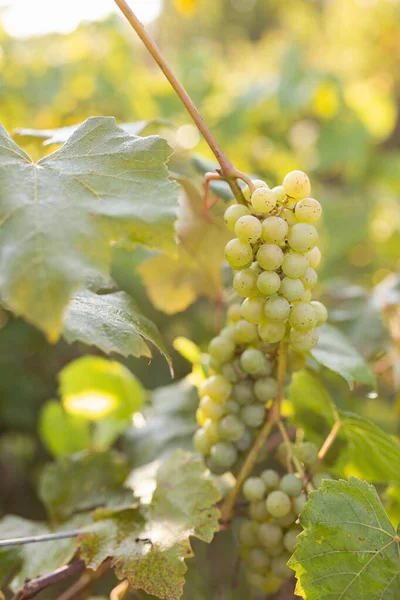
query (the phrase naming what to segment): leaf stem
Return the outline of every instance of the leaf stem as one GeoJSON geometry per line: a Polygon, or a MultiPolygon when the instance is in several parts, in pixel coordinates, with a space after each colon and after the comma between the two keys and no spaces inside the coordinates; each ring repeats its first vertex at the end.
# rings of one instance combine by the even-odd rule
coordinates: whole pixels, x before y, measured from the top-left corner
{"type": "Polygon", "coordinates": [[[244,174],[237,170],[226,156],[219,145],[204,121],[198,109],[160,50],[143,25],[136,16],[125,0],[114,0],[114,1],[156,62],[178,96],[201,133],[217,160],[221,168],[221,173],[231,188],[234,195],[238,202],[243,203],[244,199],[240,186],[238,184],[237,179],[241,179],[250,185],[250,189],[254,189],[250,179],[244,174]]]}
{"type": "Polygon", "coordinates": [[[84,570],[85,564],[83,560],[78,561],[64,566],[47,575],[28,581],[17,591],[12,600],[28,600],[36,596],[39,592],[48,587],[75,575],[84,570]]]}
{"type": "Polygon", "coordinates": [[[80,535],[81,531],[77,530],[78,531],[62,532],[37,536],[25,537],[8,539],[4,540],[0,540],[0,547],[6,547],[22,545],[34,543],[38,543],[43,542],[69,538],[74,537],[80,535]]]}

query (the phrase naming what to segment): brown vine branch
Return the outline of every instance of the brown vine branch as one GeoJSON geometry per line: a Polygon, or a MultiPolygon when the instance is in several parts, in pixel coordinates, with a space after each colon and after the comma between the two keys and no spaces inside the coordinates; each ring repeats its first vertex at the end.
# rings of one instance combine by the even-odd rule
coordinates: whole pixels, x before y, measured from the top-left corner
{"type": "Polygon", "coordinates": [[[224,153],[204,121],[198,109],[194,103],[162,53],[143,25],[136,16],[125,0],[114,0],[114,1],[156,62],[178,96],[201,133],[217,160],[220,166],[222,175],[229,185],[237,201],[241,203],[245,203],[240,186],[238,185],[237,178],[246,182],[253,191],[254,188],[251,179],[236,169],[224,153]]]}
{"type": "Polygon", "coordinates": [[[83,571],[86,565],[82,559],[76,562],[62,567],[49,574],[27,582],[17,591],[12,600],[28,600],[35,597],[39,592],[48,587],[71,577],[83,571]]]}
{"type": "Polygon", "coordinates": [[[74,600],[94,581],[101,578],[111,567],[111,559],[106,559],[100,566],[97,570],[86,570],[78,580],[64,592],[59,596],[57,600],[74,600]]]}

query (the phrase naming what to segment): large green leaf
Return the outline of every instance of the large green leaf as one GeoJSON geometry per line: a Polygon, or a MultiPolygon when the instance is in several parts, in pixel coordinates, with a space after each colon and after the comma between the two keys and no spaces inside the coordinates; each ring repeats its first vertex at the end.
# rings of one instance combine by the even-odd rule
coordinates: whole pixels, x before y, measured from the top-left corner
{"type": "Polygon", "coordinates": [[[174,225],[177,199],[176,184],[169,180],[165,164],[171,152],[165,140],[154,136],[146,138],[132,137],[117,127],[112,117],[97,117],[86,120],[59,150],[35,163],[13,141],[4,128],[0,127],[0,281],[3,299],[14,311],[45,331],[50,340],[57,340],[62,328],[63,313],[72,294],[89,278],[108,277],[111,254],[111,242],[138,243],[167,251],[174,250],[174,225]]]}
{"type": "Polygon", "coordinates": [[[320,328],[319,339],[317,346],[311,351],[312,355],[319,363],[342,376],[348,383],[351,389],[353,388],[355,383],[361,383],[373,386],[375,385],[375,375],[370,367],[341,331],[330,325],[325,325],[320,328]]]}
{"type": "Polygon", "coordinates": [[[126,293],[122,291],[106,294],[97,294],[87,289],[83,289],[74,294],[65,314],[63,335],[69,343],[78,340],[88,345],[93,345],[98,347],[107,354],[115,352],[124,356],[144,356],[151,357],[151,350],[146,342],[153,343],[165,357],[171,367],[171,361],[157,327],[151,320],[144,316],[131,297],[126,293]]]}
{"type": "Polygon", "coordinates": [[[71,415],[65,412],[60,402],[56,400],[50,400],[43,406],[40,416],[39,430],[42,441],[51,453],[55,456],[66,454],[71,454],[86,449],[90,444],[90,422],[86,419],[77,415],[71,415]]]}
{"type": "Polygon", "coordinates": [[[156,488],[146,514],[135,511],[126,511],[115,518],[100,521],[82,536],[81,554],[90,568],[97,568],[107,557],[111,557],[118,577],[122,579],[127,578],[133,589],[141,589],[160,598],[168,600],[177,600],[182,596],[186,568],[185,559],[193,556],[190,540],[191,535],[209,543],[219,527],[218,522],[219,512],[215,505],[219,498],[219,493],[207,476],[202,463],[189,454],[178,451],[164,462],[158,470],[156,481],[156,488]]]}
{"type": "Polygon", "coordinates": [[[400,572],[399,539],[381,503],[375,488],[367,483],[352,477],[348,482],[325,480],[320,489],[310,494],[310,498],[300,518],[304,531],[299,537],[295,552],[289,563],[296,572],[298,580],[297,593],[308,600],[328,599],[347,600],[399,600],[400,572]]]}

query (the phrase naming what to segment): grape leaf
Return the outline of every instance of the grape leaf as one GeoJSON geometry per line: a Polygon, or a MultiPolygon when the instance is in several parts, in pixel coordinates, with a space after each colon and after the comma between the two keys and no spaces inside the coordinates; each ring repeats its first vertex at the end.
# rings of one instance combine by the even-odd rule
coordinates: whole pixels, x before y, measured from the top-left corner
{"type": "Polygon", "coordinates": [[[157,255],[144,262],[138,269],[143,279],[152,303],[161,310],[169,314],[173,314],[184,310],[200,296],[205,296],[211,299],[216,299],[221,294],[221,267],[224,260],[224,247],[230,236],[221,216],[213,218],[212,222],[208,222],[202,215],[202,197],[198,188],[186,179],[181,181],[185,194],[181,196],[179,216],[177,224],[178,250],[178,256],[157,255]]]}
{"type": "Polygon", "coordinates": [[[351,344],[345,335],[336,328],[330,325],[323,325],[319,331],[319,340],[317,345],[311,352],[312,356],[322,365],[342,376],[348,382],[350,389],[353,389],[355,383],[360,383],[375,386],[375,377],[373,371],[356,349],[351,344]]]}
{"type": "Polygon", "coordinates": [[[114,117],[97,117],[86,120],[59,150],[35,163],[13,141],[4,128],[0,126],[0,280],[3,299],[12,310],[43,330],[51,341],[58,339],[62,328],[63,313],[72,294],[89,278],[107,277],[110,269],[111,242],[138,243],[167,251],[174,250],[174,226],[177,196],[175,183],[169,180],[165,163],[169,158],[170,150],[166,142],[155,136],[145,138],[131,137],[116,126],[114,117]]]}
{"type": "Polygon", "coordinates": [[[190,558],[193,554],[189,538],[193,536],[210,543],[218,527],[219,510],[214,507],[219,498],[219,493],[207,476],[203,464],[190,454],[178,451],[167,459],[159,468],[156,480],[157,485],[151,501],[146,512],[146,518],[137,511],[125,511],[116,518],[104,520],[97,523],[81,538],[81,554],[90,568],[97,568],[107,557],[111,557],[116,574],[121,579],[127,578],[133,589],[141,589],[160,598],[168,600],[178,600],[182,594],[186,569],[185,559],[190,558]]]}
{"type": "Polygon", "coordinates": [[[107,354],[115,352],[124,356],[144,356],[151,357],[151,351],[147,343],[151,341],[163,355],[172,369],[172,363],[157,327],[153,322],[143,315],[131,297],[125,292],[121,291],[108,294],[97,294],[85,288],[74,294],[64,316],[64,327],[63,336],[69,343],[78,340],[88,345],[95,345],[107,354]]]}
{"type": "Polygon", "coordinates": [[[319,490],[311,493],[309,500],[300,518],[304,531],[300,534],[294,554],[288,564],[295,570],[298,581],[296,593],[308,600],[326,599],[349,600],[398,600],[399,596],[400,573],[399,540],[374,487],[364,481],[351,477],[349,482],[325,480],[319,490]]]}
{"type": "Polygon", "coordinates": [[[87,448],[90,444],[90,424],[88,420],[77,415],[71,415],[66,413],[59,401],[55,400],[49,400],[43,407],[41,411],[39,427],[40,435],[43,443],[54,456],[66,454],[71,454],[87,448]]]}
{"type": "Polygon", "coordinates": [[[57,462],[48,464],[44,469],[41,476],[39,487],[39,494],[49,513],[53,519],[65,520],[75,513],[79,513],[103,507],[114,507],[122,503],[123,506],[133,506],[135,502],[131,491],[122,487],[129,472],[128,466],[122,456],[114,452],[83,452],[78,454],[61,457],[57,462]]]}

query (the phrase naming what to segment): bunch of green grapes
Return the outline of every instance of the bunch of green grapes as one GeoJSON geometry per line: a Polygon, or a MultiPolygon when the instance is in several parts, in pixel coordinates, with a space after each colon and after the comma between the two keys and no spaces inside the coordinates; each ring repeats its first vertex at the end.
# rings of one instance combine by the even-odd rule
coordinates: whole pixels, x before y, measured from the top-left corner
{"type": "Polygon", "coordinates": [[[201,385],[199,389],[200,401],[196,416],[199,427],[194,436],[194,445],[197,451],[203,454],[211,472],[218,474],[234,469],[240,460],[240,456],[248,451],[265,418],[265,405],[277,395],[278,385],[275,375],[276,367],[276,347],[264,342],[259,336],[255,325],[242,318],[240,303],[229,306],[226,327],[209,343],[209,365],[210,375],[201,385]]]}
{"type": "MultiPolygon", "coordinates": [[[[246,566],[246,576],[250,585],[263,591],[267,594],[275,594],[280,588],[284,580],[291,579],[294,572],[287,566],[287,562],[293,553],[297,538],[301,530],[298,517],[302,511],[307,500],[302,481],[298,475],[290,473],[281,476],[276,470],[266,469],[259,476],[247,478],[243,486],[243,495],[249,503],[247,520],[242,523],[239,532],[240,553],[246,566]]],[[[311,465],[310,461],[316,462],[317,454],[317,449],[315,445],[310,443],[299,444],[296,450],[297,455],[303,457],[305,468],[311,465]]],[[[323,479],[330,478],[330,474],[318,473],[311,480],[314,487],[319,487],[323,479]]]]}
{"type": "Polygon", "coordinates": [[[327,320],[327,310],[322,303],[313,300],[311,291],[319,280],[316,271],[321,259],[321,252],[317,246],[318,236],[314,223],[320,219],[322,212],[320,203],[309,196],[311,188],[308,176],[300,171],[293,171],[286,175],[282,185],[270,189],[265,182],[257,180],[253,182],[256,188],[251,195],[249,187],[245,189],[244,194],[247,204],[233,204],[225,211],[225,221],[229,229],[235,232],[236,237],[228,242],[225,248],[225,258],[234,270],[233,287],[240,296],[244,298],[241,307],[241,318],[252,325],[256,325],[261,340],[273,344],[285,339],[289,340],[292,348],[298,352],[307,352],[315,346],[318,340],[318,327],[327,320]]]}

